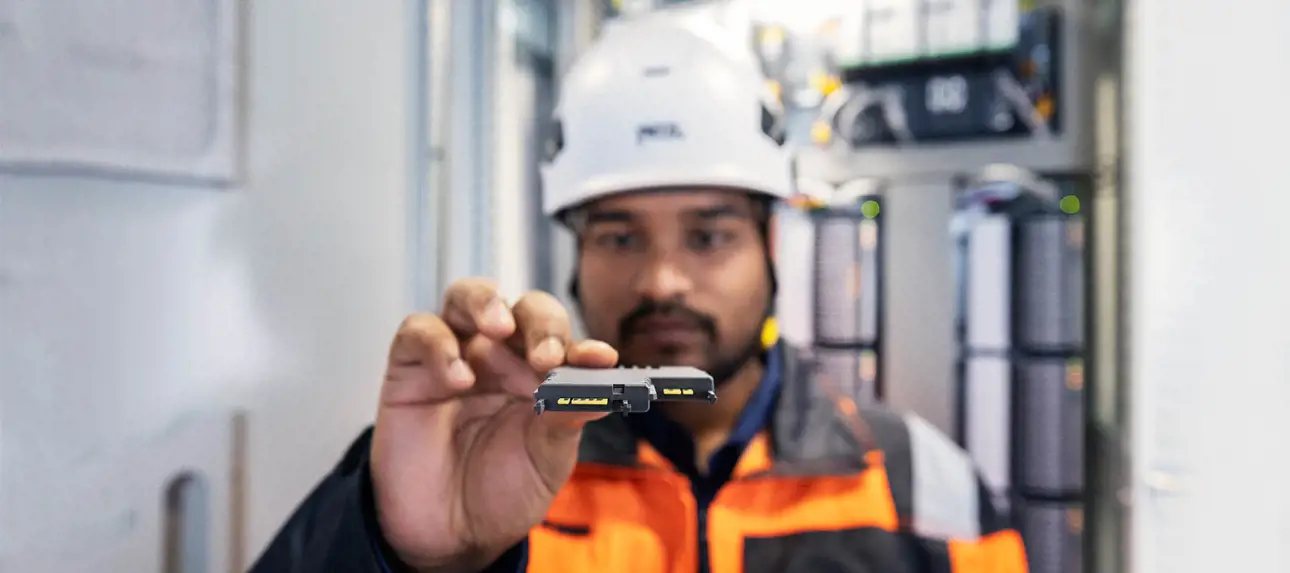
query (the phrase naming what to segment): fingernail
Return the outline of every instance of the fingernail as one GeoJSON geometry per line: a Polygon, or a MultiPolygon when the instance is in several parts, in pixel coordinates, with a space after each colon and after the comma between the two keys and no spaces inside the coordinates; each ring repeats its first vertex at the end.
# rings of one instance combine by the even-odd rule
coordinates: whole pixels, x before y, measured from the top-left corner
{"type": "Polygon", "coordinates": [[[563,344],[558,338],[550,337],[540,343],[534,350],[535,357],[554,362],[562,362],[564,357],[565,351],[563,344]]]}
{"type": "Polygon", "coordinates": [[[452,362],[449,368],[449,375],[452,381],[458,385],[465,385],[470,383],[473,379],[473,373],[464,360],[458,358],[452,362]]]}
{"type": "Polygon", "coordinates": [[[484,320],[491,325],[503,328],[509,328],[513,326],[513,321],[509,310],[504,302],[499,298],[490,303],[485,311],[484,320]]]}
{"type": "Polygon", "coordinates": [[[580,350],[587,351],[595,350],[598,351],[610,351],[614,350],[612,346],[605,342],[593,339],[589,339],[579,342],[580,350]]]}

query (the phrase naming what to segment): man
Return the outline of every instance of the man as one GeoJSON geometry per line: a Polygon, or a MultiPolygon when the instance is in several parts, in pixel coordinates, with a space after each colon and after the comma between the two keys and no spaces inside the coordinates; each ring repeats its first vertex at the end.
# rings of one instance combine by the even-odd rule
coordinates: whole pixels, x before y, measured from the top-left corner
{"type": "Polygon", "coordinates": [[[302,572],[714,572],[1022,573],[1027,570],[1021,542],[991,505],[966,454],[923,421],[882,409],[860,408],[815,375],[812,365],[791,348],[762,337],[774,299],[771,206],[793,192],[793,159],[760,78],[707,41],[679,28],[639,23],[608,30],[566,79],[544,175],[544,209],[576,233],[580,252],[571,291],[592,340],[574,341],[567,311],[548,293],[530,293],[509,307],[486,280],[463,280],[450,285],[441,314],[410,316],[394,338],[376,422],[294,515],[252,570],[302,572]],[[672,403],[632,417],[533,412],[533,394],[542,373],[562,364],[605,368],[617,365],[691,365],[706,369],[718,383],[718,403],[672,403]]]}

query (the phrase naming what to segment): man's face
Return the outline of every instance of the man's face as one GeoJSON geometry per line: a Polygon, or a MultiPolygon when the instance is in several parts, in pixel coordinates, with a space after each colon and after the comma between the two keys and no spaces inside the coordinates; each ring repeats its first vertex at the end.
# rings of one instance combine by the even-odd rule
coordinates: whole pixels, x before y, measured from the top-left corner
{"type": "Polygon", "coordinates": [[[624,194],[603,199],[586,207],[580,236],[581,254],[578,276],[582,317],[591,337],[608,342],[619,350],[621,364],[640,366],[685,365],[705,369],[721,382],[760,350],[761,327],[769,311],[771,293],[765,241],[760,231],[758,205],[744,193],[707,190],[674,191],[624,194]]]}

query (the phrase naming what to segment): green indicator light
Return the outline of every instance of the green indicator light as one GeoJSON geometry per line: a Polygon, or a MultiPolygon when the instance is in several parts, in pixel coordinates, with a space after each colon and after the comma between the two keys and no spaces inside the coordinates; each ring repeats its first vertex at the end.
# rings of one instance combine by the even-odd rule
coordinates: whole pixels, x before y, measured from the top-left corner
{"type": "Polygon", "coordinates": [[[879,204],[876,201],[870,200],[864,202],[861,206],[861,214],[867,218],[874,218],[879,214],[880,210],[879,204]]]}
{"type": "Polygon", "coordinates": [[[1078,213],[1080,209],[1080,201],[1075,195],[1069,195],[1062,198],[1059,203],[1059,208],[1063,213],[1072,215],[1078,213]]]}

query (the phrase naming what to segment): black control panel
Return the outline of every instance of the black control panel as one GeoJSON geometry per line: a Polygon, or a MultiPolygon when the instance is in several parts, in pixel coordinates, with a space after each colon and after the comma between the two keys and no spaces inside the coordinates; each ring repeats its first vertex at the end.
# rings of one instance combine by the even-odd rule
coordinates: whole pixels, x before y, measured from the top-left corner
{"type": "Polygon", "coordinates": [[[1022,14],[1019,44],[1007,53],[970,53],[935,59],[845,69],[841,72],[850,100],[830,119],[834,132],[856,148],[917,142],[987,140],[1061,133],[1060,86],[1059,13],[1055,10],[1037,10],[1022,14]]]}

